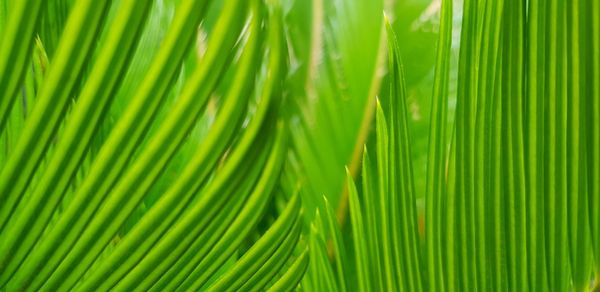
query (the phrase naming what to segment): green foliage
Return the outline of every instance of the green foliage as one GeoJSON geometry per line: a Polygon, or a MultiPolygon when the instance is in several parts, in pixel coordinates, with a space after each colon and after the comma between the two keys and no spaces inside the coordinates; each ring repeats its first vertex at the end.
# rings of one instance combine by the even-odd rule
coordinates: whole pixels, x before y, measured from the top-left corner
{"type": "Polygon", "coordinates": [[[600,3],[592,0],[466,0],[454,6],[453,1],[291,0],[126,0],[104,1],[86,0],[0,1],[0,291],[186,291],[190,290],[351,291],[586,291],[600,287],[600,3]],[[460,46],[457,69],[452,51],[460,46]],[[459,36],[455,19],[462,19],[459,36]]]}
{"type": "Polygon", "coordinates": [[[308,259],[300,238],[302,224],[299,195],[289,199],[279,188],[279,177],[286,157],[288,136],[286,124],[280,112],[287,58],[280,6],[259,1],[227,1],[215,10],[210,1],[184,0],[180,1],[55,1],[21,1],[9,4],[14,11],[3,25],[3,43],[0,62],[1,90],[2,170],[0,174],[0,289],[5,290],[155,290],[220,289],[234,284],[238,287],[294,287],[302,275],[308,259]],[[243,240],[253,236],[274,198],[288,206],[269,214],[277,217],[245,252],[242,248],[243,240]],[[197,28],[209,12],[219,14],[215,22],[205,27],[208,39],[206,48],[200,49],[197,28]],[[204,134],[198,134],[197,127],[205,127],[204,134]],[[286,275],[287,266],[297,272],[286,275]]]}
{"type": "Polygon", "coordinates": [[[348,164],[353,174],[358,171],[360,163],[360,152],[369,132],[376,95],[379,90],[382,75],[380,69],[384,53],[384,36],[381,27],[382,19],[383,1],[362,0],[356,1],[288,0],[289,9],[286,21],[291,54],[291,75],[286,85],[292,101],[290,128],[292,133],[293,157],[300,162],[294,170],[298,181],[303,182],[303,196],[313,198],[304,202],[308,218],[312,218],[321,196],[326,194],[332,204],[341,210],[338,216],[344,216],[347,202],[344,191],[344,166],[348,164]]]}
{"type": "MultiPolygon", "coordinates": [[[[390,100],[378,107],[376,117],[376,160],[372,162],[365,148],[361,192],[357,191],[352,177],[348,176],[354,271],[336,272],[338,265],[331,266],[332,273],[323,272],[329,267],[315,266],[318,275],[334,275],[329,282],[338,283],[333,290],[388,291],[589,291],[598,278],[597,219],[599,193],[594,190],[598,181],[596,148],[598,111],[597,76],[594,69],[600,62],[594,52],[600,44],[594,33],[594,22],[599,16],[591,1],[487,1],[465,0],[461,35],[456,116],[452,137],[447,137],[446,121],[449,96],[452,1],[444,0],[442,4],[436,67],[431,105],[425,200],[424,230],[419,227],[408,125],[407,98],[396,36],[388,24],[390,100]]],[[[335,245],[332,256],[339,257],[353,258],[335,245]]],[[[322,280],[307,276],[307,287],[322,280]]]]}

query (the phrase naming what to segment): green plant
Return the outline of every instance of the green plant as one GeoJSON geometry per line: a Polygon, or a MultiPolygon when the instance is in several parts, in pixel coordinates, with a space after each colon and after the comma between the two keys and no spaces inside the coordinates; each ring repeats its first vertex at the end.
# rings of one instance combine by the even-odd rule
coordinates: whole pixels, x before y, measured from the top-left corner
{"type": "Polygon", "coordinates": [[[600,270],[600,6],[595,0],[464,0],[460,38],[453,40],[453,1],[293,0],[152,0],[40,0],[0,1],[0,291],[109,291],[266,290],[349,291],[585,291],[599,288],[600,270]],[[420,11],[439,5],[439,25],[424,33],[412,30],[420,11]],[[461,42],[457,67],[453,63],[453,41],[461,42]],[[429,108],[428,121],[418,121],[422,107],[429,108]],[[432,92],[428,101],[421,97],[423,89],[432,92]],[[427,39],[422,44],[414,41],[417,34],[427,39]]]}
{"type": "Polygon", "coordinates": [[[597,122],[599,115],[598,66],[600,65],[597,4],[592,1],[465,1],[461,38],[456,117],[451,141],[447,136],[446,124],[452,3],[447,0],[442,3],[441,22],[430,119],[428,167],[425,200],[424,231],[419,229],[413,171],[411,161],[405,88],[397,41],[388,23],[390,100],[376,111],[376,158],[373,163],[365,149],[363,163],[361,197],[357,192],[352,176],[348,175],[352,224],[352,249],[354,257],[348,256],[331,216],[326,216],[327,225],[315,234],[323,248],[328,237],[332,240],[335,267],[326,261],[318,261],[309,268],[308,276],[303,283],[310,290],[344,290],[355,286],[360,291],[382,290],[387,291],[586,291],[594,289],[591,283],[598,280],[598,190],[597,122]]]}
{"type": "Polygon", "coordinates": [[[163,290],[235,287],[294,287],[307,261],[307,255],[299,243],[301,225],[299,196],[288,197],[276,188],[287,147],[286,125],[278,113],[282,102],[282,84],[286,66],[281,9],[272,3],[268,7],[260,1],[229,1],[213,4],[208,1],[120,1],[112,6],[110,1],[57,1],[1,2],[13,12],[3,23],[5,45],[0,49],[2,110],[2,171],[0,175],[0,234],[0,286],[7,291],[22,290],[163,290]],[[34,42],[38,20],[63,16],[64,28],[56,40],[42,33],[35,43],[34,58],[27,55],[34,42]],[[201,53],[197,48],[197,28],[202,20],[209,40],[201,53]],[[268,213],[274,222],[261,225],[273,199],[283,204],[268,213]],[[219,12],[211,24],[206,16],[209,8],[219,12]],[[56,45],[46,58],[43,45],[47,43],[56,45]],[[68,13],[64,16],[53,10],[65,5],[68,13]],[[289,260],[293,268],[288,275],[282,268],[289,260]],[[168,30],[164,30],[163,18],[170,18],[168,30]],[[17,90],[23,82],[27,85],[24,91],[17,90]],[[247,250],[235,256],[243,245],[247,250]]]}

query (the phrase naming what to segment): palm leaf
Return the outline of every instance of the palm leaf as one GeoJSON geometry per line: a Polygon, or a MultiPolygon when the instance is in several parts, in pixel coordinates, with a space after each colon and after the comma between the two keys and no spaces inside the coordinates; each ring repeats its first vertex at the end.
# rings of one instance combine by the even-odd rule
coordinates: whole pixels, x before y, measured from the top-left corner
{"type": "Polygon", "coordinates": [[[383,13],[384,1],[165,0],[147,1],[38,0],[0,1],[0,275],[1,291],[131,291],[246,290],[367,291],[597,291],[600,277],[599,200],[600,134],[600,6],[592,0],[463,0],[457,78],[453,79],[453,0],[434,1],[427,11],[432,22],[439,16],[437,53],[431,77],[424,77],[432,62],[409,62],[407,76],[400,55],[425,57],[436,49],[414,44],[407,29],[417,9],[427,3],[393,4],[396,32],[383,13]],[[431,86],[428,147],[421,154],[420,124],[412,121],[415,76],[431,86]],[[387,34],[387,64],[385,68],[385,30],[387,34]],[[456,86],[456,112],[451,111],[456,86]],[[424,197],[424,217],[418,210],[424,197]]]}
{"type": "Polygon", "coordinates": [[[353,175],[357,174],[363,144],[367,137],[375,103],[375,96],[378,92],[381,80],[380,68],[385,50],[381,26],[383,1],[291,1],[287,24],[293,59],[292,75],[287,85],[294,97],[293,107],[290,111],[294,117],[291,124],[295,154],[302,162],[297,171],[298,181],[305,181],[303,189],[311,199],[304,202],[309,211],[306,215],[311,217],[318,206],[322,195],[326,195],[332,205],[337,206],[340,221],[346,214],[347,200],[343,198],[345,191],[343,170],[345,165],[349,165],[353,175]],[[356,41],[362,42],[364,46],[355,46],[356,41]],[[308,16],[311,22],[304,21],[308,16]]]}
{"type": "MultiPolygon", "coordinates": [[[[206,50],[198,57],[194,44],[199,24],[211,8],[210,1],[179,0],[168,30],[157,29],[172,11],[174,2],[165,7],[146,1],[109,2],[77,1],[67,10],[65,1],[50,1],[47,12],[42,39],[37,41],[32,60],[34,71],[25,71],[26,93],[35,95],[35,107],[23,117],[18,116],[21,105],[10,101],[16,92],[2,92],[3,118],[3,137],[18,135],[18,143],[3,143],[3,162],[1,186],[2,240],[0,244],[0,283],[4,290],[36,290],[183,289],[227,285],[234,279],[237,287],[261,287],[294,285],[302,275],[307,258],[306,252],[295,261],[301,226],[299,196],[294,197],[273,225],[237,260],[236,252],[256,229],[275,193],[285,156],[287,131],[279,116],[286,55],[281,26],[281,8],[275,3],[226,1],[210,28],[206,50]],[[188,157],[177,178],[167,185],[156,189],[185,150],[188,157]],[[201,118],[211,97],[221,101],[214,122],[201,118]],[[44,54],[41,41],[50,44],[49,70],[44,74],[44,54]],[[201,122],[208,131],[201,137],[190,137],[201,122]],[[70,13],[63,32],[57,36],[65,10],[70,13]],[[289,261],[297,274],[280,274],[289,261]],[[216,98],[217,86],[224,86],[224,97],[216,98]],[[161,189],[162,193],[148,201],[149,195],[161,189]]],[[[28,53],[37,31],[32,30],[2,52],[8,54],[13,50],[28,53]]],[[[14,68],[25,68],[30,61],[26,59],[21,64],[11,61],[2,72],[8,82],[21,84],[23,74],[4,74],[14,68]]],[[[15,16],[8,20],[7,28],[31,19],[15,16]]],[[[37,5],[35,1],[26,1],[18,6],[37,5]]]]}
{"type": "Polygon", "coordinates": [[[355,278],[357,290],[383,290],[516,291],[566,290],[587,291],[590,287],[593,252],[597,193],[590,192],[595,184],[590,182],[594,167],[594,140],[594,107],[593,64],[595,43],[592,26],[583,27],[582,23],[590,24],[590,3],[557,1],[544,2],[494,1],[465,0],[460,53],[456,119],[452,139],[446,139],[445,121],[448,93],[451,1],[443,1],[431,113],[424,243],[417,235],[415,220],[416,200],[412,171],[403,80],[396,41],[392,31],[388,29],[390,52],[389,76],[392,90],[388,114],[378,105],[376,123],[376,162],[373,168],[368,155],[364,155],[362,192],[358,192],[349,176],[351,216],[356,275],[345,270],[346,278],[355,278]]]}

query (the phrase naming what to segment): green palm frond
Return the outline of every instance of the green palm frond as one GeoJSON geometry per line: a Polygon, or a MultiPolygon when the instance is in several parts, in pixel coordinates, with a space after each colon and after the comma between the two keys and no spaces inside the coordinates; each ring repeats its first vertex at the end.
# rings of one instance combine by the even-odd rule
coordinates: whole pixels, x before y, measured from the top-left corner
{"type": "Polygon", "coordinates": [[[287,149],[287,127],[280,114],[287,55],[283,37],[281,7],[259,1],[227,1],[218,5],[202,0],[160,1],[115,1],[78,1],[23,1],[8,4],[15,11],[2,27],[7,46],[2,46],[2,170],[0,174],[0,287],[4,290],[125,290],[138,289],[158,291],[235,287],[292,287],[299,281],[308,258],[299,238],[302,225],[299,196],[290,197],[286,208],[274,213],[281,214],[245,252],[238,255],[247,238],[251,237],[274,199],[288,201],[277,188],[287,149]],[[208,27],[206,49],[197,49],[198,28],[201,23],[208,27]],[[51,15],[41,33],[37,31],[36,18],[25,12],[51,15]],[[211,8],[219,13],[214,23],[204,23],[211,8]],[[64,11],[69,11],[62,33],[57,34],[64,11]],[[51,49],[47,59],[43,44],[46,40],[51,49]],[[291,274],[283,273],[288,265],[297,272],[291,274]],[[23,82],[26,90],[16,92],[23,82]]]}
{"type": "Polygon", "coordinates": [[[598,291],[600,279],[600,0],[426,0],[398,2],[365,0],[115,0],[0,0],[0,291],[428,291],[598,291]]]}
{"type": "Polygon", "coordinates": [[[297,171],[297,179],[304,182],[302,191],[312,200],[305,200],[309,219],[314,215],[313,201],[319,202],[321,195],[326,195],[336,207],[340,220],[346,213],[346,204],[343,167],[348,164],[354,174],[358,171],[363,142],[367,139],[374,110],[375,100],[382,78],[380,69],[385,51],[381,26],[382,20],[383,1],[324,1],[320,0],[304,1],[290,1],[290,9],[287,16],[288,37],[292,54],[292,71],[287,86],[294,101],[293,105],[291,127],[295,158],[300,161],[297,171]],[[313,22],[306,22],[307,17],[313,22]]]}
{"type": "MultiPolygon", "coordinates": [[[[451,37],[452,1],[444,0],[441,5],[440,33],[431,107],[425,204],[424,231],[418,225],[415,188],[408,131],[405,87],[396,36],[388,23],[390,102],[378,106],[376,116],[376,137],[374,162],[365,149],[361,188],[356,187],[351,176],[347,176],[352,224],[352,254],[339,249],[346,244],[333,244],[332,256],[347,258],[334,260],[330,266],[311,265],[304,287],[329,282],[336,284],[332,290],[385,291],[588,291],[597,276],[592,273],[592,260],[597,268],[596,237],[598,192],[593,191],[598,180],[595,176],[595,151],[597,104],[596,56],[592,53],[598,45],[592,19],[598,16],[591,2],[531,1],[465,1],[461,39],[456,117],[451,140],[446,135],[451,37]],[[321,280],[312,274],[329,276],[330,280],[321,280]],[[349,261],[342,271],[336,263],[349,261]]],[[[329,230],[322,235],[324,244],[338,241],[329,230]]],[[[321,254],[313,251],[313,260],[321,254]]]]}

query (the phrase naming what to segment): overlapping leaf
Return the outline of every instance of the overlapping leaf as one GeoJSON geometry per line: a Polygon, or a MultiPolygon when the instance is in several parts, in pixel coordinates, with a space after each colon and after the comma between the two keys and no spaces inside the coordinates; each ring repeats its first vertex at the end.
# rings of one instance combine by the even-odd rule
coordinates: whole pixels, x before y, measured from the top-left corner
{"type": "MultiPolygon", "coordinates": [[[[451,1],[442,1],[440,36],[431,111],[424,243],[416,235],[414,191],[406,124],[407,109],[402,91],[401,68],[393,34],[388,32],[391,60],[389,69],[392,91],[389,112],[378,107],[376,122],[376,162],[372,163],[367,154],[363,160],[362,192],[357,192],[350,176],[349,181],[352,228],[356,275],[346,271],[340,278],[355,279],[356,290],[418,291],[432,289],[438,291],[589,291],[598,277],[592,273],[592,260],[597,258],[597,201],[600,194],[594,189],[598,179],[596,171],[597,105],[596,75],[598,38],[594,36],[597,14],[590,1],[501,1],[469,0],[464,3],[456,117],[450,149],[447,144],[445,125],[448,96],[451,1]]],[[[305,287],[317,283],[309,269],[305,287]]],[[[337,275],[341,270],[333,266],[334,272],[322,275],[337,275]]],[[[327,271],[327,267],[314,266],[317,271],[327,271]]],[[[333,256],[342,256],[334,249],[333,256]]]]}
{"type": "Polygon", "coordinates": [[[0,27],[25,29],[13,46],[3,46],[2,54],[10,61],[1,71],[8,93],[2,93],[2,223],[0,249],[0,288],[10,290],[98,290],[121,289],[181,290],[207,288],[226,270],[230,273],[215,285],[227,285],[234,278],[236,286],[249,288],[277,286],[292,287],[299,281],[307,262],[307,254],[299,244],[302,224],[299,197],[295,196],[271,228],[238,260],[236,252],[256,229],[276,191],[287,148],[287,128],[279,115],[287,56],[283,38],[281,9],[278,4],[259,1],[226,1],[215,10],[219,15],[209,29],[206,50],[197,51],[198,27],[211,7],[210,1],[192,0],[157,2],[127,0],[115,2],[76,1],[68,8],[66,1],[49,1],[47,8],[42,1],[21,1],[17,6],[44,14],[43,32],[36,31],[36,19],[16,15],[0,27]],[[175,157],[180,157],[183,146],[189,154],[177,177],[166,186],[155,188],[156,182],[162,182],[175,157]],[[219,107],[214,121],[201,118],[210,99],[219,107]],[[147,210],[134,214],[155,190],[161,190],[147,210]],[[189,139],[190,135],[199,123],[206,123],[207,134],[189,139]],[[7,85],[23,83],[23,96],[7,85]],[[49,43],[50,61],[45,58],[42,42],[49,43]],[[30,48],[36,42],[32,62],[34,70],[29,70],[30,48]],[[291,265],[295,273],[283,274],[283,266],[291,265]],[[67,11],[70,15],[62,33],[62,19],[67,11]],[[159,28],[165,19],[171,19],[166,30],[159,28]],[[13,52],[21,53],[25,59],[14,58],[13,52]],[[44,36],[36,40],[34,33],[44,36]]]}

